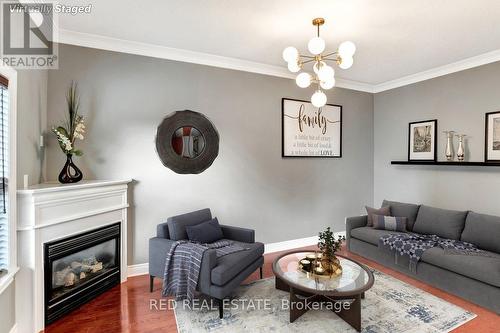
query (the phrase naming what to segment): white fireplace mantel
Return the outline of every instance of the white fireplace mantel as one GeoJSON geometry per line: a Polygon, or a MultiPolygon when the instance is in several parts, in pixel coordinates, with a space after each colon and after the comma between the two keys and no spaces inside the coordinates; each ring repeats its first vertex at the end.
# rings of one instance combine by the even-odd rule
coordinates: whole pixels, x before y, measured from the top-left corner
{"type": "Polygon", "coordinates": [[[32,332],[37,333],[44,329],[44,279],[43,244],[114,223],[121,222],[120,278],[123,283],[127,278],[127,209],[129,205],[127,197],[128,185],[132,180],[121,180],[119,181],[85,181],[75,184],[44,183],[17,191],[18,217],[17,233],[18,237],[18,264],[20,269],[16,277],[16,314],[19,332],[32,332]]]}

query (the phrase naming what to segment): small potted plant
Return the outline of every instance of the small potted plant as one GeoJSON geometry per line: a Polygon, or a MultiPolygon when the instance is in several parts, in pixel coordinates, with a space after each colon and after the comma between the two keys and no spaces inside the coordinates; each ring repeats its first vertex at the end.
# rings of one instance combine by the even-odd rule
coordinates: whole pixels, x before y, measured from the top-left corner
{"type": "Polygon", "coordinates": [[[52,132],[56,135],[60,148],[66,156],[67,160],[65,165],[60,173],[58,178],[61,183],[75,183],[83,179],[83,175],[80,169],[73,163],[72,158],[73,155],[79,156],[83,155],[82,151],[75,148],[75,143],[76,139],[83,140],[85,131],[84,118],[79,113],[79,97],[76,83],[72,82],[66,97],[67,100],[68,110],[66,121],[63,126],[53,127],[52,132]]]}
{"type": "Polygon", "coordinates": [[[322,267],[328,275],[332,275],[339,276],[342,272],[342,268],[339,260],[336,256],[336,254],[341,248],[343,241],[345,241],[345,236],[340,236],[336,239],[329,226],[325,231],[319,233],[319,238],[318,247],[322,253],[321,260],[321,265],[322,267]]]}

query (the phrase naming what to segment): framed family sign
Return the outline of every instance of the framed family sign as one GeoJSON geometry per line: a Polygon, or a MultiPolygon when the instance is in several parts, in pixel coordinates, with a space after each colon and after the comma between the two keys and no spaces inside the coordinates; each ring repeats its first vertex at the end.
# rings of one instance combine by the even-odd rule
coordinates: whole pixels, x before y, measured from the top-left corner
{"type": "Polygon", "coordinates": [[[307,101],[283,98],[282,101],[282,157],[321,157],[338,158],[342,157],[342,106],[338,105],[328,104],[320,108],[314,107],[311,103],[307,101]]]}
{"type": "Polygon", "coordinates": [[[497,112],[486,113],[485,144],[485,162],[500,162],[500,111],[497,112]]]}
{"type": "Polygon", "coordinates": [[[409,124],[409,131],[408,154],[408,161],[437,161],[437,120],[429,120],[427,121],[414,122],[409,124]]]}

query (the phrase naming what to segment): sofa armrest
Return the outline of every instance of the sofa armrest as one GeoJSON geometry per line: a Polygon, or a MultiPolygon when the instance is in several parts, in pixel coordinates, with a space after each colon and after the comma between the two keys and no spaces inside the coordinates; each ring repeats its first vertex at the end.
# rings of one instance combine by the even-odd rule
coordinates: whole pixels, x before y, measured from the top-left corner
{"type": "Polygon", "coordinates": [[[224,225],[221,225],[222,230],[223,232],[224,238],[237,241],[248,243],[254,243],[255,241],[255,231],[251,229],[244,228],[224,225]]]}
{"type": "Polygon", "coordinates": [[[161,238],[169,239],[170,237],[169,233],[168,228],[167,222],[163,223],[161,223],[157,225],[156,231],[156,237],[161,238]]]}
{"type": "Polygon", "coordinates": [[[163,278],[165,267],[166,258],[171,248],[175,241],[168,239],[158,237],[154,237],[149,239],[149,274],[153,276],[163,278]]]}
{"type": "Polygon", "coordinates": [[[362,215],[364,216],[347,217],[346,220],[346,239],[347,249],[350,250],[350,241],[351,235],[350,237],[351,230],[362,227],[365,227],[367,224],[367,215],[362,215]]]}

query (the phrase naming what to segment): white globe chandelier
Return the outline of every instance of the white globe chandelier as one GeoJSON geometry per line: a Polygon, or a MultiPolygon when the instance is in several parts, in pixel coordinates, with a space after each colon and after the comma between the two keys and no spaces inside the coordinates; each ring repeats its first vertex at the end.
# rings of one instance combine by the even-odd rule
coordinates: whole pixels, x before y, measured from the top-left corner
{"type": "Polygon", "coordinates": [[[328,65],[328,61],[333,61],[342,69],[347,69],[351,67],[353,63],[353,56],[356,50],[355,44],[349,40],[341,43],[337,51],[328,53],[323,53],[325,50],[325,40],[320,37],[320,26],[326,22],[323,18],[314,18],[312,24],[317,27],[317,36],[312,38],[308,43],[308,49],[312,56],[301,55],[295,47],[288,47],[283,50],[283,58],[288,64],[288,69],[293,73],[297,73],[304,69],[304,64],[312,63],[313,75],[306,72],[299,73],[296,77],[296,84],[301,88],[306,88],[313,84],[317,84],[318,88],[311,97],[311,103],[316,107],[322,107],[327,103],[327,98],[323,90],[329,90],[335,86],[335,73],[334,68],[328,65]]]}

